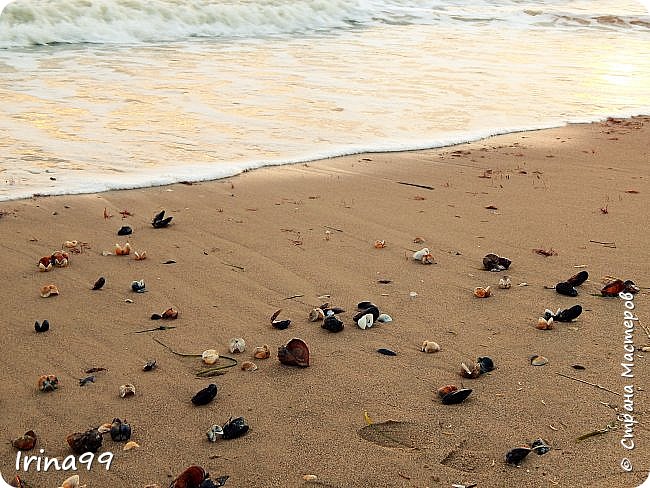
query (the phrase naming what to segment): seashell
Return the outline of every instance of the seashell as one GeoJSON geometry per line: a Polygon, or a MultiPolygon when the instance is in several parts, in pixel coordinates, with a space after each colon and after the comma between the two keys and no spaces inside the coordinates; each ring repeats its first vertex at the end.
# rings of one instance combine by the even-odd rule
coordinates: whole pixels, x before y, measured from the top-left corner
{"type": "Polygon", "coordinates": [[[254,350],[253,356],[257,359],[265,359],[270,357],[270,350],[269,345],[265,344],[262,346],[257,346],[254,350]]]}
{"type": "Polygon", "coordinates": [[[380,314],[378,307],[374,305],[371,305],[368,307],[360,310],[353,318],[354,321],[357,322],[364,316],[368,314],[372,315],[373,322],[379,318],[380,314]]]}
{"type": "Polygon", "coordinates": [[[117,235],[122,236],[131,235],[132,233],[133,232],[131,227],[129,226],[123,226],[117,231],[117,235]]]}
{"type": "Polygon", "coordinates": [[[383,313],[379,315],[376,320],[381,323],[389,323],[393,321],[392,317],[390,315],[383,313]]]}
{"type": "Polygon", "coordinates": [[[177,319],[178,315],[178,310],[177,312],[174,308],[170,307],[162,313],[161,318],[164,319],[177,319]]]}
{"type": "Polygon", "coordinates": [[[414,291],[412,291],[409,293],[409,297],[412,298],[416,298],[418,295],[418,293],[414,291]]]}
{"type": "Polygon", "coordinates": [[[532,450],[528,447],[519,447],[510,450],[506,453],[505,458],[506,463],[514,465],[518,465],[532,450]]]}
{"type": "Polygon", "coordinates": [[[136,391],[135,386],[132,384],[124,384],[119,387],[119,395],[122,399],[128,396],[134,396],[136,391]]]}
{"type": "Polygon", "coordinates": [[[560,282],[555,285],[555,288],[556,292],[562,295],[568,296],[570,297],[574,297],[578,295],[578,291],[570,284],[566,282],[560,282]]]}
{"type": "Polygon", "coordinates": [[[255,371],[259,368],[256,364],[251,361],[243,361],[241,365],[241,369],[244,371],[253,372],[251,371],[255,371]]]}
{"type": "Polygon", "coordinates": [[[214,349],[208,349],[210,350],[205,350],[202,354],[202,360],[205,364],[210,365],[214,364],[218,361],[219,357],[219,356],[218,352],[214,349]]]}
{"type": "Polygon", "coordinates": [[[491,290],[490,286],[486,286],[488,287],[476,287],[473,292],[474,296],[480,298],[486,298],[491,296],[491,290]]]}
{"type": "Polygon", "coordinates": [[[92,290],[99,290],[104,286],[106,281],[104,277],[99,277],[97,281],[94,284],[92,288],[92,290]]]}
{"type": "Polygon", "coordinates": [[[390,349],[386,348],[381,348],[377,349],[377,352],[383,355],[392,356],[397,356],[397,353],[394,351],[390,349]]]}
{"type": "Polygon", "coordinates": [[[161,320],[163,318],[161,314],[159,314],[155,313],[150,316],[151,321],[152,320],[161,320]]]}
{"type": "Polygon", "coordinates": [[[499,280],[498,287],[501,289],[510,289],[512,285],[511,280],[509,276],[504,276],[499,280]]]}
{"type": "Polygon", "coordinates": [[[360,310],[365,310],[371,307],[372,307],[378,308],[375,304],[369,301],[362,301],[357,304],[357,309],[360,310]]]}
{"type": "Polygon", "coordinates": [[[163,209],[162,211],[155,215],[152,220],[152,226],[155,228],[163,228],[168,226],[171,222],[173,218],[174,217],[169,217],[165,218],[164,215],[165,215],[165,211],[163,209]]]}
{"type": "Polygon", "coordinates": [[[431,255],[430,250],[427,248],[422,248],[421,250],[414,252],[412,256],[414,260],[423,262],[424,264],[424,259],[431,255]]]}
{"type": "Polygon", "coordinates": [[[543,317],[539,317],[538,320],[538,324],[537,322],[536,328],[540,330],[550,330],[554,329],[553,321],[554,321],[553,317],[550,317],[547,319],[543,317]]]}
{"type": "Polygon", "coordinates": [[[146,287],[144,280],[140,280],[138,281],[133,281],[131,284],[131,288],[134,292],[139,293],[144,293],[145,291],[145,285],[146,287]]]}
{"type": "Polygon", "coordinates": [[[41,289],[41,297],[46,298],[52,296],[57,296],[59,295],[59,291],[57,286],[53,284],[47,284],[49,285],[44,285],[41,289]]]}
{"type": "Polygon", "coordinates": [[[374,319],[372,314],[366,314],[362,316],[356,321],[356,322],[359,328],[364,329],[364,330],[367,328],[371,328],[374,322],[374,319]]]}
{"type": "Polygon", "coordinates": [[[576,286],[580,286],[582,284],[588,279],[589,275],[587,271],[583,270],[567,279],[566,282],[570,285],[574,287],[576,286]]]}
{"type": "Polygon", "coordinates": [[[321,308],[326,316],[328,315],[345,313],[345,309],[344,309],[340,307],[336,307],[322,306],[319,308],[321,308]]]}
{"type": "Polygon", "coordinates": [[[543,439],[539,438],[534,441],[530,444],[531,450],[532,450],[538,455],[543,455],[547,453],[551,450],[551,448],[543,439]]]}
{"type": "Polygon", "coordinates": [[[146,251],[134,251],[134,260],[145,260],[147,256],[146,253],[146,251]]]}
{"type": "Polygon", "coordinates": [[[132,450],[133,449],[138,448],[141,446],[139,444],[134,441],[129,441],[124,445],[123,450],[124,451],[132,450]]]}
{"type": "Polygon", "coordinates": [[[229,341],[229,349],[230,353],[241,353],[245,351],[245,342],[243,338],[234,338],[229,341]]]}
{"type": "Polygon", "coordinates": [[[374,243],[374,247],[377,249],[381,249],[386,247],[386,245],[385,240],[376,240],[374,243]]]}
{"type": "Polygon", "coordinates": [[[291,320],[286,319],[288,320],[275,320],[272,322],[272,326],[277,329],[280,330],[284,330],[288,328],[291,322],[291,320]]]}
{"type": "Polygon", "coordinates": [[[87,376],[87,377],[80,379],[79,380],[79,386],[84,386],[89,383],[94,383],[96,379],[96,377],[94,376],[87,376]]]}
{"type": "Polygon", "coordinates": [[[480,373],[482,374],[490,372],[494,370],[495,368],[493,360],[489,357],[478,357],[477,362],[480,368],[480,373]]]}
{"type": "Polygon", "coordinates": [[[309,367],[309,350],[307,344],[302,340],[298,338],[293,338],[286,345],[278,347],[278,359],[282,364],[301,367],[309,367]]]}
{"type": "Polygon", "coordinates": [[[438,343],[437,343],[433,341],[429,341],[425,340],[422,344],[421,349],[422,352],[428,353],[432,353],[439,352],[441,349],[438,343]]]}
{"type": "Polygon", "coordinates": [[[39,333],[48,331],[50,326],[49,322],[47,319],[40,323],[36,320],[34,326],[36,332],[39,333]]]}
{"type": "Polygon", "coordinates": [[[465,388],[460,389],[456,389],[449,392],[441,396],[442,399],[442,403],[448,405],[453,404],[457,404],[462,402],[470,395],[473,390],[465,388]]]}
{"type": "Polygon", "coordinates": [[[511,262],[508,258],[497,256],[499,255],[492,253],[488,253],[483,259],[484,269],[496,272],[505,270],[509,268],[511,262]]]}
{"type": "Polygon", "coordinates": [[[639,287],[631,280],[627,280],[623,282],[625,286],[624,292],[625,291],[628,293],[636,294],[640,291],[640,287],[639,287]]]}
{"type": "Polygon", "coordinates": [[[62,485],[58,488],[79,488],[79,486],[80,480],[79,475],[73,475],[63,481],[62,485]]]}
{"type": "Polygon", "coordinates": [[[554,319],[559,322],[570,322],[578,317],[582,313],[582,309],[581,305],[574,305],[568,309],[560,310],[555,314],[554,319]]]}
{"type": "Polygon", "coordinates": [[[69,263],[69,255],[67,252],[61,251],[56,251],[52,254],[51,261],[55,266],[60,267],[66,267],[69,263]]]}
{"type": "Polygon", "coordinates": [[[198,406],[205,405],[209,403],[216,397],[218,390],[217,384],[210,384],[205,388],[196,393],[192,398],[191,401],[193,404],[198,406]]]}
{"type": "Polygon", "coordinates": [[[476,363],[471,364],[471,367],[464,363],[461,363],[461,368],[460,375],[465,378],[474,379],[480,375],[481,371],[480,364],[476,363]]]}
{"type": "Polygon", "coordinates": [[[116,442],[127,441],[130,439],[132,431],[130,424],[127,423],[126,420],[123,421],[118,418],[114,418],[111,427],[110,431],[111,439],[116,442]]]}
{"type": "Polygon", "coordinates": [[[169,487],[170,488],[198,488],[202,482],[207,478],[207,474],[204,469],[196,465],[192,465],[184,470],[177,478],[173,480],[169,487]]]}
{"type": "Polygon", "coordinates": [[[104,434],[110,432],[112,425],[112,423],[105,423],[100,426],[97,429],[100,434],[104,434]]]}
{"type": "Polygon", "coordinates": [[[425,242],[425,239],[421,237],[416,237],[413,239],[413,243],[420,244],[425,242]]]}
{"type": "Polygon", "coordinates": [[[77,240],[73,240],[71,241],[65,241],[64,246],[64,247],[69,248],[74,248],[78,245],[78,241],[77,240]]]}
{"type": "Polygon", "coordinates": [[[52,269],[53,265],[52,261],[50,256],[45,256],[40,259],[38,265],[40,271],[45,272],[46,272],[52,269]]]}
{"type": "Polygon", "coordinates": [[[621,292],[625,291],[626,286],[624,280],[616,279],[605,284],[601,290],[601,295],[609,297],[615,297],[621,292]]]}
{"type": "Polygon", "coordinates": [[[308,482],[313,481],[315,481],[319,478],[315,475],[309,474],[303,475],[303,480],[308,482]]]}
{"type": "Polygon", "coordinates": [[[21,451],[25,451],[33,449],[35,447],[37,439],[36,435],[33,430],[29,430],[22,436],[13,440],[12,442],[12,446],[17,449],[21,451]]]}
{"type": "Polygon", "coordinates": [[[309,317],[309,321],[312,322],[316,322],[324,319],[325,315],[324,311],[320,308],[315,308],[310,311],[309,317]]]}
{"type": "Polygon", "coordinates": [[[531,365],[536,366],[542,366],[548,363],[548,359],[540,355],[534,355],[530,357],[530,359],[531,365]]]}
{"type": "Polygon", "coordinates": [[[437,390],[438,394],[441,398],[450,393],[459,389],[454,385],[445,385],[437,390]]]}
{"type": "Polygon", "coordinates": [[[128,242],[123,246],[119,245],[121,244],[116,243],[115,245],[114,254],[117,255],[129,255],[131,250],[131,246],[128,242]]]}
{"type": "Polygon", "coordinates": [[[41,375],[38,380],[38,389],[43,392],[49,392],[53,391],[57,389],[59,385],[59,379],[54,375],[41,375]]]}
{"type": "Polygon", "coordinates": [[[208,440],[215,443],[219,436],[223,435],[223,430],[221,426],[215,424],[215,425],[211,426],[206,433],[208,440]]]}
{"type": "Polygon", "coordinates": [[[339,319],[336,315],[333,314],[326,317],[323,322],[321,326],[322,328],[334,333],[342,331],[344,327],[343,321],[339,319]]]}
{"type": "Polygon", "coordinates": [[[67,436],[66,440],[72,450],[76,454],[82,454],[86,452],[96,452],[101,447],[103,438],[97,429],[90,429],[83,433],[74,433],[67,436]]]}
{"type": "Polygon", "coordinates": [[[156,360],[148,360],[143,367],[143,371],[150,371],[156,368],[156,360]]]}
{"type": "Polygon", "coordinates": [[[223,432],[222,439],[233,439],[242,436],[248,432],[249,426],[243,416],[235,418],[236,419],[231,418],[224,424],[223,428],[223,432]]]}

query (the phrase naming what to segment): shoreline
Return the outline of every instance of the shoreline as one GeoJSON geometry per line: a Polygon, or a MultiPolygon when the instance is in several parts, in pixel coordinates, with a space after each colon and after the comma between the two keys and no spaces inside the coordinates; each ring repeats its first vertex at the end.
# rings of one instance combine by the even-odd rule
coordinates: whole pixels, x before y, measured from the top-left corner
{"type": "MultiPolygon", "coordinates": [[[[260,168],[216,181],[77,195],[52,196],[0,202],[0,242],[8,258],[0,276],[5,284],[5,332],[2,337],[5,390],[0,436],[10,441],[32,428],[38,436],[37,448],[28,455],[64,458],[72,454],[64,438],[118,418],[130,421],[138,448],[127,452],[106,436],[99,452],[114,452],[111,468],[78,469],[82,484],[89,487],[167,485],[188,466],[198,464],[216,476],[231,476],[225,486],[441,487],[456,484],[539,487],[562,486],[628,487],[640,484],[648,476],[650,436],[643,427],[648,404],[644,353],[635,353],[634,450],[620,446],[624,426],[577,442],[578,437],[611,424],[624,407],[622,393],[632,380],[621,377],[623,301],[595,296],[607,275],[634,280],[643,290],[633,298],[640,324],[648,321],[647,288],[650,278],[643,233],[650,219],[650,183],[647,176],[650,117],[640,117],[502,135],[441,149],[355,155],[307,163],[260,168]],[[251,373],[236,368],[211,379],[195,379],[201,360],[172,354],[153,338],[181,353],[198,353],[211,347],[227,357],[230,338],[244,337],[248,349],[236,359],[254,361],[260,369],[251,373]],[[294,336],[308,343],[312,362],[308,368],[291,368],[278,363],[276,350],[294,336]],[[310,310],[325,301],[343,308],[344,331],[333,335],[307,319],[310,310]],[[36,263],[71,239],[88,244],[65,267],[41,274],[36,263]],[[205,430],[232,417],[245,416],[251,430],[241,438],[208,443],[205,430]],[[544,332],[534,327],[545,309],[565,308],[580,303],[585,312],[575,321],[544,332]],[[362,331],[352,321],[357,302],[370,299],[394,320],[362,331]],[[500,274],[481,270],[482,257],[491,252],[511,258],[512,289],[497,289],[500,274]],[[547,455],[529,455],[518,468],[504,463],[506,451],[542,437],[552,448],[547,455]],[[546,288],[585,268],[591,277],[571,299],[546,288]],[[491,356],[497,369],[474,380],[459,377],[460,363],[491,356]],[[474,389],[460,405],[442,405],[435,391],[447,383],[474,389]],[[391,420],[399,422],[388,434],[399,442],[368,436],[364,411],[376,425],[391,420]],[[193,406],[189,398],[212,381],[220,387],[216,399],[206,407],[193,406]],[[164,323],[176,329],[136,333],[160,325],[149,317],[170,307],[179,310],[179,319],[164,323]],[[128,240],[134,250],[147,252],[147,260],[101,254],[128,240]],[[42,394],[35,386],[40,374],[56,374],[61,385],[57,391],[42,394]],[[436,263],[426,267],[409,257],[422,246],[430,248],[436,263]],[[163,209],[174,219],[168,228],[152,229],[151,216],[163,209]],[[278,308],[291,323],[287,330],[274,330],[269,319],[278,308]],[[109,368],[84,387],[77,384],[91,366],[109,368]],[[38,289],[46,283],[56,283],[61,295],[42,299],[38,289]],[[424,339],[439,342],[442,351],[431,355],[419,351],[424,339]],[[251,351],[265,343],[272,349],[269,359],[251,359],[251,351]],[[117,389],[126,382],[136,385],[136,396],[120,399],[117,389]],[[473,288],[490,285],[495,295],[485,300],[473,297],[473,288]],[[33,323],[47,318],[52,326],[47,333],[35,333],[33,323]],[[619,395],[562,377],[557,372],[606,387],[619,395]],[[130,283],[143,278],[147,293],[132,293],[130,283]],[[550,362],[535,368],[528,358],[538,353],[550,362]],[[134,228],[128,239],[115,234],[123,224],[134,228]],[[90,290],[99,275],[107,278],[103,290],[90,290]],[[154,358],[157,369],[144,373],[142,365],[154,358]],[[379,347],[397,351],[395,358],[376,353],[379,347]],[[620,468],[625,456],[634,468],[628,474],[620,468]],[[375,249],[375,240],[385,240],[386,248],[375,249]],[[318,476],[314,483],[302,480],[306,474],[318,476]],[[544,258],[535,249],[558,253],[544,258]]],[[[18,473],[32,486],[55,486],[73,473],[31,471],[18,473]]],[[[0,449],[0,469],[7,480],[15,471],[16,450],[7,442],[0,449]]],[[[634,344],[650,343],[637,327],[634,344]]]]}

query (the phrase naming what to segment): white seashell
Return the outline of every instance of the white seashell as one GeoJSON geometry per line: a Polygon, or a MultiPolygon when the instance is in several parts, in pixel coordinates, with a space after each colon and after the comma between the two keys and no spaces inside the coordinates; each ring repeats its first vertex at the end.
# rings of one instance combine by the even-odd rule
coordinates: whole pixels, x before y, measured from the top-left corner
{"type": "Polygon", "coordinates": [[[427,255],[431,254],[428,248],[423,248],[413,254],[413,259],[418,261],[422,261],[423,257],[427,255]]]}
{"type": "Polygon", "coordinates": [[[245,351],[245,342],[243,338],[234,338],[230,340],[229,345],[229,351],[232,353],[241,353],[245,351]]]}
{"type": "Polygon", "coordinates": [[[221,426],[214,424],[206,433],[206,434],[208,438],[211,442],[216,442],[219,436],[223,434],[223,430],[221,426]]]}
{"type": "Polygon", "coordinates": [[[512,284],[509,276],[504,276],[499,280],[498,287],[501,289],[507,289],[511,288],[512,284]]]}
{"type": "Polygon", "coordinates": [[[316,475],[308,474],[304,475],[303,476],[303,480],[308,482],[312,481],[316,481],[318,479],[316,475]]]}
{"type": "Polygon", "coordinates": [[[210,350],[205,350],[202,354],[202,360],[205,364],[210,365],[214,364],[218,361],[219,357],[219,355],[215,349],[208,349],[210,350]]]}
{"type": "Polygon", "coordinates": [[[433,341],[427,341],[425,340],[422,345],[421,350],[423,352],[428,353],[432,353],[439,352],[441,349],[438,343],[437,343],[433,341]]]}
{"type": "Polygon", "coordinates": [[[71,241],[65,241],[64,246],[67,248],[73,248],[77,246],[78,245],[78,241],[77,240],[73,240],[71,241]]]}
{"type": "Polygon", "coordinates": [[[379,315],[377,319],[377,322],[384,323],[389,323],[393,320],[391,316],[387,314],[383,313],[379,315]]]}
{"type": "Polygon", "coordinates": [[[372,314],[369,313],[364,315],[357,321],[357,325],[362,329],[371,328],[374,322],[374,318],[372,314]]]}
{"type": "Polygon", "coordinates": [[[309,315],[309,321],[311,322],[315,322],[324,319],[325,315],[322,309],[318,308],[314,308],[316,309],[312,309],[309,315]]]}
{"type": "Polygon", "coordinates": [[[135,395],[135,386],[131,384],[124,384],[119,387],[119,393],[120,397],[124,398],[128,396],[132,396],[135,395]]]}
{"type": "Polygon", "coordinates": [[[78,488],[80,482],[79,475],[73,475],[63,481],[62,485],[58,488],[78,488]]]}
{"type": "Polygon", "coordinates": [[[135,448],[139,448],[141,446],[134,441],[128,441],[123,448],[123,451],[126,451],[131,450],[135,448]]]}
{"type": "Polygon", "coordinates": [[[410,297],[412,298],[416,298],[418,295],[418,293],[414,291],[411,291],[409,294],[410,297]]]}

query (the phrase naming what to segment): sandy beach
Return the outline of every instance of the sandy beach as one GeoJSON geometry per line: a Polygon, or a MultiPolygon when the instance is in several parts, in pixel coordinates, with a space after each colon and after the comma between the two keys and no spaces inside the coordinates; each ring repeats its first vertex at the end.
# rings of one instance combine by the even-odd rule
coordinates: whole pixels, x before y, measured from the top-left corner
{"type": "Polygon", "coordinates": [[[650,375],[647,353],[635,352],[631,378],[624,377],[624,300],[597,296],[607,276],[633,280],[642,290],[632,299],[638,322],[633,334],[635,348],[648,345],[650,265],[647,258],[650,205],[649,160],[650,116],[518,133],[436,150],[360,155],[253,171],[219,181],[75,196],[39,197],[0,204],[0,243],[7,259],[0,273],[3,289],[2,371],[0,470],[7,481],[17,474],[31,487],[56,487],[73,472],[16,469],[17,450],[8,442],[33,429],[38,437],[36,448],[23,454],[63,459],[71,454],[65,436],[126,418],[140,447],[126,452],[106,434],[99,452],[114,453],[109,471],[95,461],[89,470],[79,464],[80,481],[89,488],[167,486],[188,466],[200,465],[214,477],[228,475],[227,487],[475,487],[636,487],[650,472],[650,437],[646,421],[650,375]],[[201,358],[174,355],[154,338],[180,353],[196,354],[210,348],[242,361],[251,360],[253,347],[269,344],[272,357],[255,361],[258,371],[243,371],[237,366],[214,378],[195,378],[201,358]],[[309,311],[325,302],[344,308],[342,333],[330,333],[308,319],[309,311]],[[210,443],[205,435],[209,426],[243,415],[251,427],[244,437],[210,443]],[[309,368],[281,365],[276,350],[295,336],[307,342],[310,350],[309,368]],[[362,331],[353,323],[357,302],[369,299],[394,320],[362,331]],[[543,332],[534,327],[545,309],[569,308],[578,303],[585,309],[578,319],[543,332]],[[73,239],[82,243],[66,267],[40,273],[37,262],[73,239]],[[505,464],[505,453],[542,437],[553,449],[544,455],[529,454],[518,467],[505,464]],[[474,380],[460,377],[461,365],[483,356],[492,358],[497,369],[474,380]],[[590,274],[575,298],[558,295],[551,287],[584,269],[590,274]],[[474,390],[461,405],[443,405],[435,391],[449,383],[474,390]],[[483,271],[482,259],[488,252],[508,257],[513,263],[505,273],[483,271]],[[171,329],[135,333],[162,325],[149,317],[170,307],[180,312],[171,329]],[[218,384],[217,399],[205,406],[192,406],[191,397],[210,383],[218,384]],[[146,251],[146,260],[103,253],[129,241],[133,251],[146,251]],[[43,374],[57,375],[61,386],[54,392],[39,392],[36,379],[43,374]],[[639,421],[626,431],[635,448],[621,446],[626,429],[616,416],[626,412],[639,421]],[[153,229],[151,217],[163,209],[174,219],[168,228],[153,229]],[[273,329],[269,318],[277,310],[292,323],[286,331],[273,329]],[[425,266],[410,257],[426,245],[436,262],[425,266]],[[248,350],[238,355],[227,351],[230,338],[244,337],[248,350]],[[440,343],[441,351],[429,355],[419,350],[424,339],[440,343]],[[41,298],[39,290],[47,283],[57,284],[61,295],[41,298]],[[484,300],[472,296],[477,286],[491,286],[494,295],[484,300]],[[136,386],[136,395],[120,399],[119,386],[128,382],[136,386]],[[87,369],[99,367],[94,383],[78,386],[87,369]],[[633,387],[631,411],[623,409],[626,384],[633,387]],[[36,334],[33,322],[48,319],[51,330],[36,334]],[[549,359],[545,366],[531,366],[529,357],[536,354],[549,359]],[[131,282],[143,279],[147,292],[133,293],[131,282]],[[497,288],[503,275],[511,276],[512,289],[497,288]],[[107,280],[102,290],[90,290],[100,275],[107,280]],[[127,238],[116,234],[125,224],[134,230],[127,238]],[[154,371],[142,371],[146,360],[157,360],[154,371]],[[379,355],[377,348],[390,348],[397,356],[379,355]],[[624,457],[633,465],[630,473],[620,468],[624,457]],[[375,240],[385,240],[385,248],[374,248],[375,240]]]}

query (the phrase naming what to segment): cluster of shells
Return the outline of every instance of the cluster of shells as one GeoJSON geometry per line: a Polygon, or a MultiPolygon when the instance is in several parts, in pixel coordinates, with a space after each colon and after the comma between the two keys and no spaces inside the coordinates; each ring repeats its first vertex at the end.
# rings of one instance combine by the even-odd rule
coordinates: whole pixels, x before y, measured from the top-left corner
{"type": "Polygon", "coordinates": [[[50,271],[54,267],[65,267],[69,265],[70,257],[68,253],[62,250],[56,250],[51,255],[40,258],[38,263],[38,267],[40,271],[45,272],[50,271]]]}

